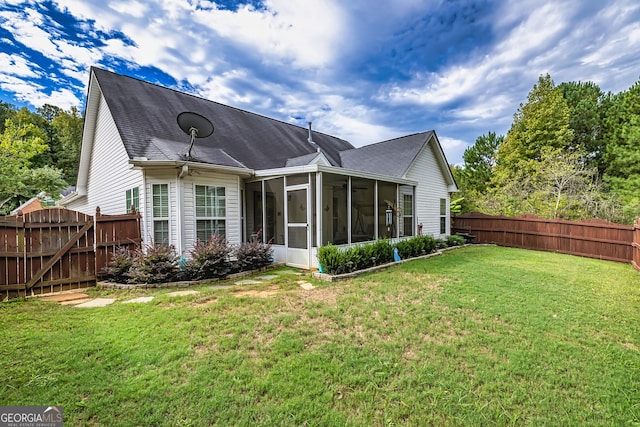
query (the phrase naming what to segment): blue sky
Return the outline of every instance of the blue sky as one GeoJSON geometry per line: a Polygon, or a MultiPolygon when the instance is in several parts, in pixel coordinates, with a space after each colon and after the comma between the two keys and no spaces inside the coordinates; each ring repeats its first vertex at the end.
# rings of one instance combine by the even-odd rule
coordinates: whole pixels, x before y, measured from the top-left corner
{"type": "Polygon", "coordinates": [[[640,79],[640,4],[635,0],[525,0],[503,1],[429,0],[267,0],[263,1],[151,0],[0,0],[0,100],[31,109],[48,103],[67,109],[73,106],[83,109],[90,66],[94,65],[302,126],[311,120],[315,129],[349,140],[357,146],[435,128],[450,163],[460,163],[465,149],[479,136],[491,130],[504,135],[511,126],[513,115],[540,75],[549,73],[556,84],[566,81],[593,81],[605,91],[621,92],[640,79]]]}

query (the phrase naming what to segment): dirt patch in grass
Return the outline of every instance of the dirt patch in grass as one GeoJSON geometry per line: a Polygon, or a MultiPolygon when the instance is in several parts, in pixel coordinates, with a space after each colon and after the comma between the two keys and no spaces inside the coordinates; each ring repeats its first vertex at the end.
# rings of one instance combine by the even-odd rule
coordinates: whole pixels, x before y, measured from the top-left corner
{"type": "Polygon", "coordinates": [[[267,298],[271,297],[279,293],[280,291],[278,286],[271,286],[265,289],[245,290],[233,291],[233,296],[238,297],[248,297],[267,298]]]}

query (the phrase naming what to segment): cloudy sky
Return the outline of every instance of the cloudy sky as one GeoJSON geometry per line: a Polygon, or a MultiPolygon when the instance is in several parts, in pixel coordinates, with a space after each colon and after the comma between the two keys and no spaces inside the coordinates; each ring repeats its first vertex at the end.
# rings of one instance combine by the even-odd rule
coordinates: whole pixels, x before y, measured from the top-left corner
{"type": "Polygon", "coordinates": [[[465,148],[488,131],[506,134],[514,113],[541,74],[549,73],[556,84],[566,81],[594,81],[605,91],[621,92],[640,79],[640,3],[636,0],[518,0],[508,1],[456,0],[100,0],[0,0],[0,100],[22,107],[34,108],[47,103],[67,109],[74,105],[83,110],[90,66],[97,66],[303,126],[311,119],[314,129],[349,140],[357,146],[435,128],[450,163],[460,163],[465,148]]]}

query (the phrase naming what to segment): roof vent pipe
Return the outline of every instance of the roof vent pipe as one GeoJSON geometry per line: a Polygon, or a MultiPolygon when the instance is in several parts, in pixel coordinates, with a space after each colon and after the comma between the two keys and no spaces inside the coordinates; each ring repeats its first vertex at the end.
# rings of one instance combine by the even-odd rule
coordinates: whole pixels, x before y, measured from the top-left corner
{"type": "Polygon", "coordinates": [[[314,142],[312,138],[312,123],[310,120],[308,123],[308,141],[309,143],[313,143],[314,142]]]}
{"type": "Polygon", "coordinates": [[[314,146],[316,147],[316,151],[319,152],[321,152],[321,150],[319,146],[313,141],[312,134],[312,123],[310,120],[308,123],[308,142],[314,146]]]}

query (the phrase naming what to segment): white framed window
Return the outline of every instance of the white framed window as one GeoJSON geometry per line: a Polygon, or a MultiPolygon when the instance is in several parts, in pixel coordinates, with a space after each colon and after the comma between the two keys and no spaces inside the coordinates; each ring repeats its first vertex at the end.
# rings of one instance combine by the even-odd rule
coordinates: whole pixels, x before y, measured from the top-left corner
{"type": "Polygon", "coordinates": [[[169,193],[168,184],[152,184],[153,230],[154,242],[158,244],[169,244],[169,193]]]}
{"type": "Polygon", "coordinates": [[[212,235],[226,236],[226,194],[225,187],[206,186],[202,185],[195,185],[195,192],[196,230],[196,237],[201,241],[208,242],[212,235]]]}
{"type": "Polygon", "coordinates": [[[441,200],[440,198],[440,234],[446,234],[447,232],[446,226],[447,204],[447,199],[442,198],[441,200]]]}
{"type": "Polygon", "coordinates": [[[403,194],[403,205],[402,209],[403,223],[403,236],[414,236],[413,227],[414,222],[413,203],[413,194],[403,194]]]}
{"type": "Polygon", "coordinates": [[[127,213],[131,213],[133,208],[137,212],[139,212],[139,187],[133,187],[133,188],[126,190],[126,194],[125,198],[126,200],[126,204],[125,208],[127,213]]]}

